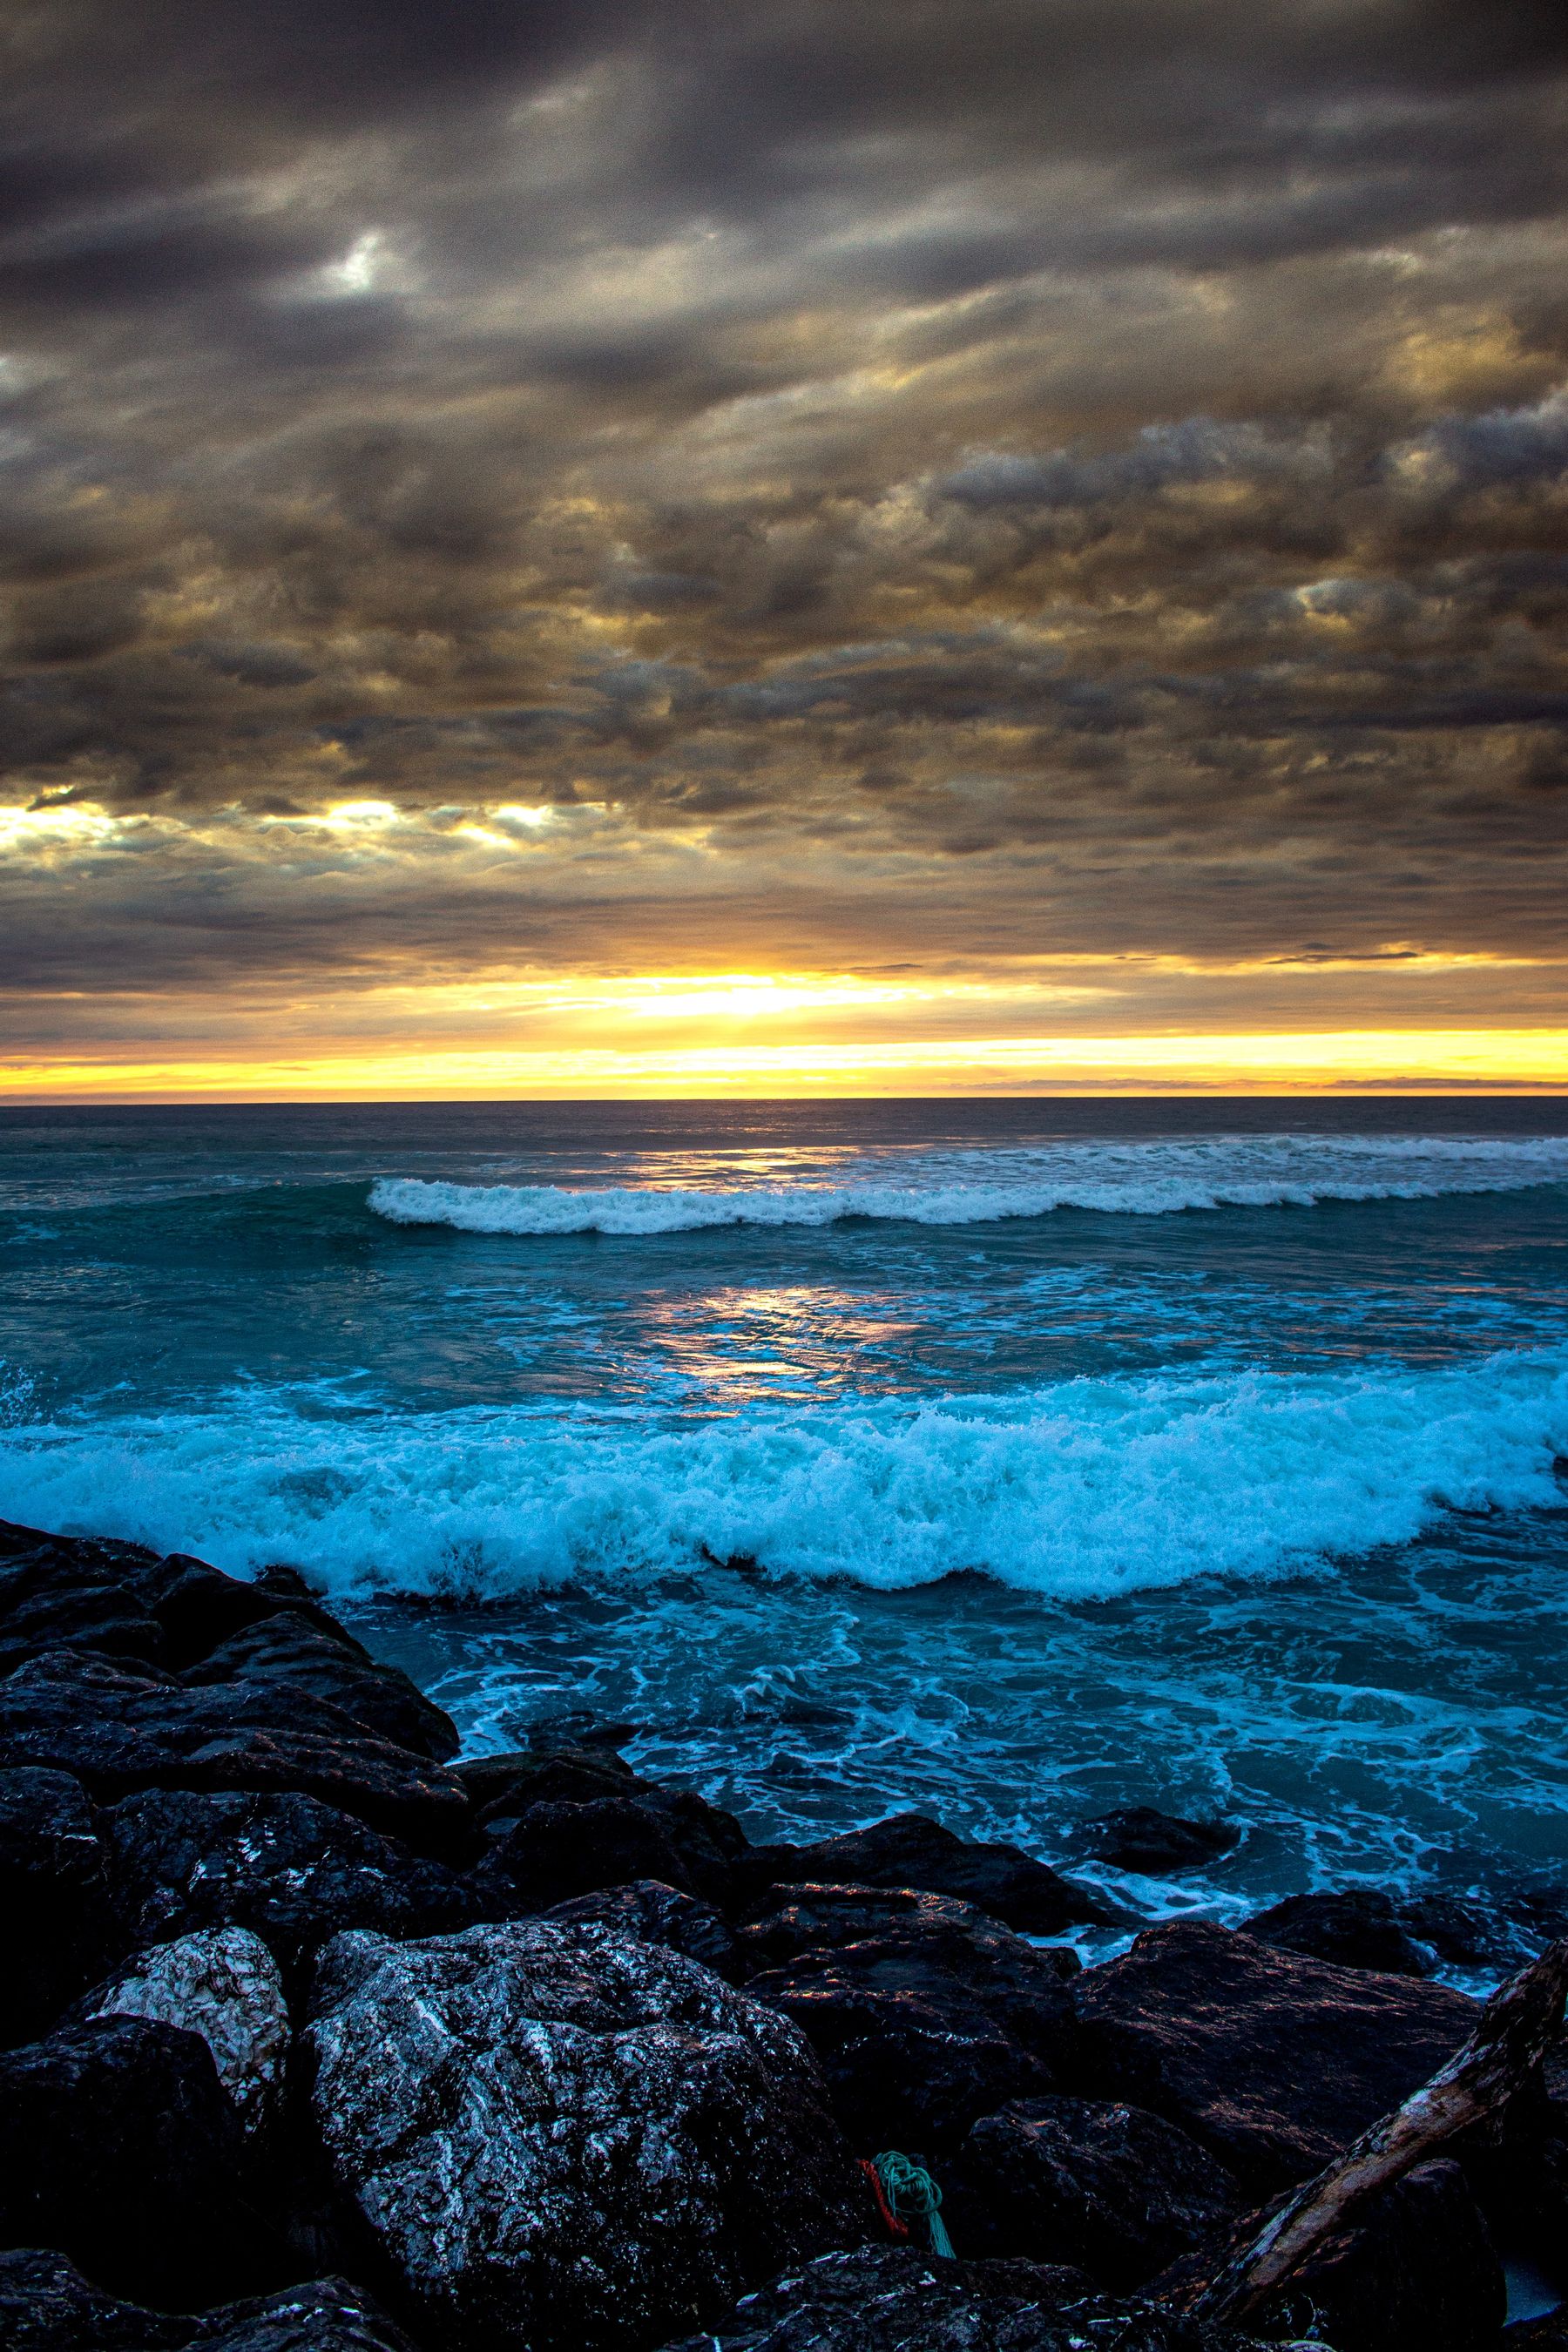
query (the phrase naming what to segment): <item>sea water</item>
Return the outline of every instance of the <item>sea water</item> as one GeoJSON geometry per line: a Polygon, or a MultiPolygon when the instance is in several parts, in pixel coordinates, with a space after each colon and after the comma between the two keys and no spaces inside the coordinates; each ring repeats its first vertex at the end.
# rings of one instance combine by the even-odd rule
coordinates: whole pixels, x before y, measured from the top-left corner
{"type": "Polygon", "coordinates": [[[1568,1102],[1382,1100],[1357,1103],[1001,1102],[14,1109],[0,1115],[0,1516],[197,1552],[237,1572],[291,1561],[450,1708],[475,1750],[586,1718],[628,1725],[631,1760],[738,1809],[755,1835],[816,1835],[909,1807],[1058,1858],[1110,1806],[1139,1801],[1246,1824],[1244,1843],[1211,1872],[1159,1885],[1099,1874],[1145,1914],[1187,1907],[1231,1920],[1281,1892],[1363,1883],[1484,1889],[1568,1875],[1563,1694],[1568,1641],[1568,1102]]]}

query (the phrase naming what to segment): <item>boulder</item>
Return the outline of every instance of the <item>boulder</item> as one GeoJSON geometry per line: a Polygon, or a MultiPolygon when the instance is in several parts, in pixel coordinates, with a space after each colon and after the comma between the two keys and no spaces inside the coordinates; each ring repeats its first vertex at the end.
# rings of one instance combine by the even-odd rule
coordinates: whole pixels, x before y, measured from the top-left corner
{"type": "Polygon", "coordinates": [[[470,1813],[463,1786],[439,1766],[372,1735],[340,1709],[300,1691],[249,1683],[189,1690],[150,1666],[129,1667],[72,1650],[55,1650],[31,1661],[0,1683],[0,1766],[37,1766],[73,1773],[101,1801],[149,1786],[300,1790],[426,1847],[449,1843],[466,1832],[470,1813]]]}
{"type": "Polygon", "coordinates": [[[1091,1857],[1113,1867],[1143,1875],[1166,1875],[1207,1866],[1239,1844],[1243,1832],[1234,1824],[1217,1820],[1199,1821],[1167,1814],[1149,1806],[1121,1808],[1085,1825],[1083,1850],[1091,1857]]]}
{"type": "MultiPolygon", "coordinates": [[[[793,2019],[812,2043],[828,2078],[837,2111],[858,2152],[868,2155],[888,2147],[951,2147],[983,2116],[1016,2095],[1035,2095],[1058,2089],[1075,2062],[1077,2037],[1070,1979],[1079,1966],[1076,1955],[1039,1949],[970,1906],[909,1895],[909,1909],[882,1914],[861,1937],[826,1948],[807,1945],[748,1980],[748,1993],[793,2019]]],[[[798,1905],[788,1903],[749,1930],[758,1950],[787,1948],[798,1905]]],[[[830,1910],[832,1892],[863,1895],[863,1890],[803,1889],[813,1909],[830,1910]]]]}
{"type": "Polygon", "coordinates": [[[1568,2352],[1568,2304],[1549,2312],[1506,2326],[1497,2343],[1497,2352],[1568,2352]]]}
{"type": "Polygon", "coordinates": [[[1183,1921],[1147,1930],[1121,1958],[1084,1971],[1078,1982],[1078,2008],[1083,2032],[1081,2089],[1145,2106],[1184,2129],[1236,2172],[1247,2194],[1262,2196],[1315,2172],[1353,2137],[1423,2084],[1468,2035],[1478,2004],[1447,1987],[1320,1962],[1205,1923],[1183,1921]]]}
{"type": "Polygon", "coordinates": [[[128,1587],[155,1617],[165,1635],[165,1662],[177,1672],[186,1668],[244,1627],[267,1618],[288,1604],[250,1581],[236,1578],[187,1554],[163,1556],[151,1555],[124,1564],[121,1573],[128,1587]]]}
{"type": "Polygon", "coordinates": [[[126,1949],[227,1924],[251,1929],[265,1941],[289,1974],[330,1937],[353,1927],[375,1928],[390,1936],[425,1935],[469,1924],[476,1911],[472,1894],[453,1873],[310,1796],[234,1791],[208,1795],[156,1789],[123,1800],[102,1817],[111,1889],[126,1949]]]}
{"type": "Polygon", "coordinates": [[[483,1907],[492,1907],[498,1916],[546,1909],[584,1895],[639,1879],[651,1879],[722,1906],[731,1890],[731,1861],[714,1840],[701,1799],[673,1797],[655,1803],[635,1796],[600,1796],[585,1801],[538,1801],[500,1829],[469,1877],[483,1907]]]}
{"type": "Polygon", "coordinates": [[[0,2341],[8,2352],[165,2352],[186,2344],[195,2323],[190,2317],[157,2313],[114,2297],[93,2286],[64,2255],[50,2250],[26,2248],[0,2252],[0,2341]]]}
{"type": "Polygon", "coordinates": [[[19,1657],[66,1646],[182,1669],[242,1627],[290,1606],[310,1612],[323,1628],[350,1640],[302,1587],[281,1592],[268,1590],[266,1575],[253,1583],[230,1577],[209,1564],[181,1554],[163,1556],[137,1544],[60,1536],[0,1522],[0,1673],[19,1657]]]}
{"type": "Polygon", "coordinates": [[[1058,1934],[1076,1924],[1107,1921],[1115,1915],[1103,1899],[1009,1844],[966,1842],[923,1815],[907,1814],[889,1818],[871,1827],[802,1847],[782,1846],[755,1848],[745,1865],[759,1894],[771,1883],[852,1885],[917,1889],[964,1900],[1017,1931],[1044,1936],[1058,1934]]]}
{"type": "Polygon", "coordinates": [[[166,1647],[163,1632],[153,1613],[130,1591],[113,1567],[113,1547],[75,1543],[0,1521],[0,1675],[7,1675],[28,1659],[50,1649],[75,1648],[143,1664],[162,1664],[166,1647]]]}
{"type": "Polygon", "coordinates": [[[1536,1956],[1543,1939],[1522,1930],[1500,1904],[1489,1900],[1454,1896],[1428,1891],[1400,1903],[1396,1915],[1400,1927],[1421,1946],[1429,1947],[1442,1964],[1482,1970],[1500,1976],[1510,1974],[1536,1956]]]}
{"type": "Polygon", "coordinates": [[[115,1950],[103,1847],[97,1834],[95,1816],[79,1782],[59,1771],[26,1768],[0,1773],[0,1915],[6,1924],[0,1938],[0,2045],[29,2041],[51,2025],[73,1999],[100,1973],[115,1950]]]}
{"type": "Polygon", "coordinates": [[[256,1683],[298,1691],[329,1703],[377,1737],[437,1762],[454,1756],[461,1743],[454,1723],[398,1668],[378,1663],[340,1628],[329,1633],[299,1609],[279,1609],[242,1627],[184,1673],[181,1679],[190,1689],[233,1682],[256,1683]]]}
{"type": "MultiPolygon", "coordinates": [[[[750,1969],[784,1966],[806,1952],[827,1951],[868,1940],[908,1940],[973,1929],[983,1933],[994,1924],[974,1905],[910,1888],[804,1884],[772,1886],[765,1909],[737,1931],[736,1941],[750,1969]]],[[[1066,1948],[1053,1958],[1053,1967],[1077,1969],[1077,1955],[1066,1948]]]]}
{"type": "Polygon", "coordinates": [[[831,2121],[818,2069],[793,2027],[679,1953],[604,1929],[524,1921],[401,1946],[367,1933],[338,1937],[321,1956],[312,2003],[316,2123],[334,2177],[433,2336],[457,2352],[486,2347],[574,2352],[642,2342],[720,2308],[781,2266],[859,2235],[872,2217],[868,2195],[831,2121]]]}
{"type": "Polygon", "coordinates": [[[1043,2264],[1009,2262],[932,2261],[910,2248],[882,2247],[826,2255],[743,2300],[712,2328],[681,2336],[661,2352],[1251,2352],[1256,2339],[1231,2332],[1209,2334],[1176,2314],[1083,2300],[1083,2281],[1043,2264]]]}
{"type": "Polygon", "coordinates": [[[57,2031],[43,2041],[0,2055],[0,2243],[54,2248],[69,2256],[103,2289],[174,2308],[188,2308],[262,2283],[263,2258],[242,2206],[242,2135],[238,2117],[218,2078],[207,2044],[196,2035],[142,2019],[112,2015],[57,2031]]]}
{"type": "Polygon", "coordinates": [[[657,1881],[642,1880],[613,1887],[554,1906],[545,1916],[552,1922],[567,1927],[601,1926],[675,1949],[732,1981],[742,1973],[735,1937],[721,1914],[710,1906],[657,1881]]]}
{"type": "Polygon", "coordinates": [[[1226,2230],[1244,2204],[1235,2178],[1184,2132],[1145,2110],[1121,2104],[1055,2096],[1011,2103],[974,2125],[945,2182],[944,2217],[956,2243],[968,2252],[1027,2253],[1045,2262],[1082,2265],[1102,2287],[1131,2291],[1226,2230]]]}
{"type": "Polygon", "coordinates": [[[340,2279],[315,2280],[265,2297],[219,2306],[200,2316],[155,2311],[112,2297],[93,2287],[65,2257],[48,2251],[23,2250],[0,2255],[0,2340],[9,2352],[176,2352],[187,2344],[204,2352],[414,2352],[407,2339],[361,2290],[340,2279]]]}
{"type": "Polygon", "coordinates": [[[212,2054],[218,2076],[247,2130],[259,2132],[274,2118],[282,2093],[291,2039],[290,2021],[279,1967],[268,1946],[250,1929],[231,1926],[190,1934],[140,1952],[79,2003],[78,2017],[138,2016],[198,2033],[212,2054]]]}
{"type": "Polygon", "coordinates": [[[1354,1889],[1335,1893],[1308,1894],[1289,1898],[1245,1921],[1243,1932],[1262,1942],[1341,1965],[1414,1977],[1429,1977],[1435,1973],[1436,1958],[1405,1930],[1390,1897],[1376,1890],[1354,1889]]]}
{"type": "Polygon", "coordinates": [[[1264,2336],[1313,2336],[1342,2352],[1470,2352],[1497,2342],[1508,2308],[1505,2275],[1482,2216],[1457,2163],[1439,2160],[1420,2167],[1371,2200],[1353,2226],[1336,2234],[1250,2317],[1249,2324],[1264,2336]]]}
{"type": "Polygon", "coordinates": [[[362,2289],[339,2277],[310,2281],[268,2296],[221,2307],[205,2315],[187,2341],[193,2352],[415,2352],[407,2337],[362,2289]]]}
{"type": "Polygon", "coordinates": [[[643,1780],[613,1749],[567,1746],[547,1751],[525,1750],[463,1759],[453,1768],[468,1790],[480,1827],[515,1822],[535,1803],[582,1803],[607,1797],[661,1799],[666,1791],[643,1780]]]}

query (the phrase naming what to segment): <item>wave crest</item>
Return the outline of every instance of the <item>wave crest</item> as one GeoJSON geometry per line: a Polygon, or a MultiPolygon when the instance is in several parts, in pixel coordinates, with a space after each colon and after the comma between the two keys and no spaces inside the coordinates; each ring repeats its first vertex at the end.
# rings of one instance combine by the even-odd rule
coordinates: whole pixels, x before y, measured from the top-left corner
{"type": "Polygon", "coordinates": [[[954,1226],[1042,1216],[1065,1208],[1149,1216],[1194,1210],[1295,1205],[1518,1190],[1568,1181],[1568,1137],[1521,1140],[1237,1136],[1198,1140],[1089,1144],[931,1152],[849,1162],[837,1182],[819,1176],[780,1185],[733,1184],[691,1189],[644,1186],[574,1189],[545,1185],[479,1185],[403,1177],[380,1177],[370,1187],[369,1206],[383,1218],[404,1225],[439,1225],[476,1234],[544,1236],[588,1233],[636,1236],[742,1225],[822,1227],[854,1218],[954,1226]]]}
{"type": "Polygon", "coordinates": [[[288,1394],[247,1394],[221,1409],[36,1424],[0,1433],[0,1513],[35,1524],[194,1550],[240,1572],[284,1558],[326,1576],[333,1585],[492,1599],[562,1582],[647,1583],[742,1555],[774,1575],[847,1579],[884,1590],[924,1584],[963,1569],[1059,1599],[1107,1598],[1208,1575],[1261,1577],[1413,1538],[1447,1509],[1561,1505],[1555,1459],[1568,1450],[1568,1350],[1503,1353],[1442,1370],[1071,1381],[1017,1394],[869,1407],[751,1411],[729,1420],[658,1425],[639,1415],[549,1416],[515,1407],[327,1419],[288,1394]]]}

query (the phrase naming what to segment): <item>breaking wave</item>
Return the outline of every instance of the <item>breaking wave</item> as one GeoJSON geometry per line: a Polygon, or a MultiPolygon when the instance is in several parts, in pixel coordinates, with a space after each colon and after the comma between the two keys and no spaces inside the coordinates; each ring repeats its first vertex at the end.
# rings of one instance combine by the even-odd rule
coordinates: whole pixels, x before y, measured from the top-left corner
{"type": "Polygon", "coordinates": [[[602,1190],[379,1178],[370,1187],[369,1206],[396,1224],[446,1226],[474,1234],[545,1236],[593,1232],[609,1235],[647,1235],[735,1225],[821,1227],[856,1217],[942,1227],[1037,1217],[1067,1208],[1137,1214],[1503,1192],[1568,1181],[1568,1139],[1502,1139],[1231,1136],[1215,1139],[856,1155],[832,1175],[773,1185],[732,1181],[700,1188],[615,1187],[602,1190]]]}
{"type": "Polygon", "coordinates": [[[572,1582],[636,1585],[743,1558],[772,1576],[850,1579],[883,1590],[930,1583],[954,1570],[977,1570],[1011,1586],[1064,1599],[1106,1598],[1207,1576],[1268,1577],[1413,1538],[1447,1510],[1551,1506],[1565,1499],[1555,1465],[1568,1448],[1568,1350],[1510,1351],[1441,1370],[1075,1381],[1005,1395],[745,1412],[727,1419],[657,1421],[644,1414],[474,1407],[437,1413],[322,1413],[321,1401],[288,1391],[244,1391],[217,1408],[29,1423],[0,1432],[0,1513],[16,1520],[196,1551],[240,1572],[279,1559],[297,1562],[334,1587],[487,1599],[572,1582]]]}

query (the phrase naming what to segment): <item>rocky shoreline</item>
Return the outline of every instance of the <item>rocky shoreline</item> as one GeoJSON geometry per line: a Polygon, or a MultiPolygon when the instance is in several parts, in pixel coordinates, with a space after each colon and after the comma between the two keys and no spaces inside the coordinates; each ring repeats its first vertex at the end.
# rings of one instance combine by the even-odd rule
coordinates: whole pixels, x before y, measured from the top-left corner
{"type": "MultiPolygon", "coordinates": [[[[1346,2352],[1517,2352],[1568,2344],[1568,2312],[1508,2326],[1501,2247],[1542,2267],[1568,2249],[1568,2079],[1560,2042],[1500,2114],[1376,2194],[1234,2331],[1201,2318],[1202,2291],[1279,2200],[1445,2065],[1473,2030],[1479,2004],[1435,1978],[1438,1960],[1517,1959],[1543,1936],[1462,1903],[1413,1909],[1368,1894],[1295,1897],[1234,1932],[1194,1921],[1145,1929],[1121,1957],[1085,1969],[1059,1937],[1106,1916],[1099,1891],[1008,1846],[966,1843],[916,1815],[805,1846],[753,1845],[731,1814],[635,1774],[608,1736],[463,1760],[455,1727],[401,1672],[373,1658],[290,1570],[240,1582],[195,1559],[0,1525],[0,2343],[10,2352],[1222,2352],[1306,2339],[1346,2352]]],[[[1131,1811],[1100,1824],[1100,1852],[1179,1870],[1226,1832],[1131,1811]]]]}

